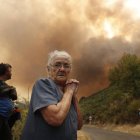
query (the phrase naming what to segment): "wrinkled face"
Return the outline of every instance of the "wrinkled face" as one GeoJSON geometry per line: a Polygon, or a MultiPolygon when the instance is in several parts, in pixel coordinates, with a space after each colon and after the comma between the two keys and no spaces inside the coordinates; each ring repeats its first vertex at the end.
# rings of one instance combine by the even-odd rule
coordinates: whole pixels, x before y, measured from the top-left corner
{"type": "Polygon", "coordinates": [[[53,80],[58,84],[65,84],[65,83],[67,80],[70,74],[71,70],[71,65],[68,59],[64,57],[59,57],[55,58],[53,62],[49,68],[49,74],[52,80],[53,80]]]}

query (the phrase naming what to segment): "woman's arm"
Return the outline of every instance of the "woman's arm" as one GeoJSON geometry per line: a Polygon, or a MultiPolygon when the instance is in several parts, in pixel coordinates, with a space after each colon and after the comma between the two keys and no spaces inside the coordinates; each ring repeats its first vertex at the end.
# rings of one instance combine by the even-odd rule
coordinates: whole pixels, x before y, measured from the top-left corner
{"type": "Polygon", "coordinates": [[[80,130],[82,128],[83,124],[83,120],[81,112],[79,106],[78,100],[75,94],[73,95],[73,99],[72,99],[77,113],[77,117],[78,121],[77,119],[78,123],[78,130],[80,130]]]}
{"type": "Polygon", "coordinates": [[[77,83],[73,83],[75,82],[67,84],[65,88],[65,92],[63,96],[62,100],[55,105],[50,105],[41,109],[41,113],[45,121],[49,124],[53,126],[58,126],[62,124],[66,117],[69,111],[71,104],[73,95],[77,85],[77,83]]]}

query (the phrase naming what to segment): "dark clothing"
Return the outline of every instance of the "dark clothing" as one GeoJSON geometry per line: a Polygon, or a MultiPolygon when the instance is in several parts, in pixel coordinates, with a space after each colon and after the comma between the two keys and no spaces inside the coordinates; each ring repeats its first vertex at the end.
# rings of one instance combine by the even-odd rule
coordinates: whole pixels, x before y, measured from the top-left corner
{"type": "Polygon", "coordinates": [[[16,91],[14,87],[10,86],[3,81],[0,81],[0,115],[6,118],[9,118],[12,113],[14,106],[13,101],[11,100],[15,100],[17,99],[17,95],[16,91]]]}
{"type": "Polygon", "coordinates": [[[12,112],[13,108],[13,104],[11,99],[8,97],[8,93],[9,91],[7,87],[9,87],[4,81],[0,81],[0,115],[6,118],[8,118],[12,112]]]}
{"type": "Polygon", "coordinates": [[[3,97],[4,98],[8,98],[12,100],[16,100],[17,98],[17,93],[15,88],[16,87],[10,86],[3,81],[0,80],[0,98],[3,97]]]}
{"type": "Polygon", "coordinates": [[[12,99],[13,100],[17,99],[17,95],[16,91],[14,87],[10,86],[3,81],[0,81],[0,140],[12,140],[12,137],[10,128],[8,122],[8,120],[12,113],[14,107],[13,103],[12,99]]]}
{"type": "Polygon", "coordinates": [[[29,111],[26,122],[21,138],[21,140],[65,140],[77,140],[77,114],[73,104],[72,103],[68,114],[65,120],[61,126],[59,126],[55,127],[48,124],[43,118],[39,110],[40,109],[47,106],[54,104],[56,104],[62,100],[63,94],[60,90],[59,88],[51,79],[47,78],[48,79],[41,79],[36,82],[33,88],[29,111]]]}
{"type": "Polygon", "coordinates": [[[10,128],[8,122],[8,120],[1,116],[0,117],[0,140],[12,140],[12,136],[10,128]]]}
{"type": "Polygon", "coordinates": [[[19,109],[17,108],[14,109],[12,114],[8,120],[8,123],[11,130],[16,121],[21,119],[21,114],[19,109]]]}
{"type": "Polygon", "coordinates": [[[11,99],[7,98],[0,98],[0,115],[6,118],[9,118],[12,113],[13,107],[13,101],[12,103],[11,99]]]}

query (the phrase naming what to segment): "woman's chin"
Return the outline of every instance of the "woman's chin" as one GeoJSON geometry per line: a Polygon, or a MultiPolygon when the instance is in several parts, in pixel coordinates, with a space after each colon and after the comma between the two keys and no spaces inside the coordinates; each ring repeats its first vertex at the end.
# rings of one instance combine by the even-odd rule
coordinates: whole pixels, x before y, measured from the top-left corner
{"type": "Polygon", "coordinates": [[[67,79],[63,77],[59,78],[58,78],[56,82],[61,85],[66,83],[67,79]]]}

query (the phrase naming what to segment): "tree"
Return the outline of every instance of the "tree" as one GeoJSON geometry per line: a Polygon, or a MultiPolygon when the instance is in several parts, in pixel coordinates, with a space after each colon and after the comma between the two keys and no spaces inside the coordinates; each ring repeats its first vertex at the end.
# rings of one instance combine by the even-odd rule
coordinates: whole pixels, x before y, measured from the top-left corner
{"type": "Polygon", "coordinates": [[[135,55],[128,54],[124,54],[122,58],[120,59],[115,67],[110,70],[109,75],[109,79],[111,84],[116,86],[120,89],[126,92],[133,93],[134,96],[137,97],[139,96],[140,98],[140,59],[135,55]]]}

